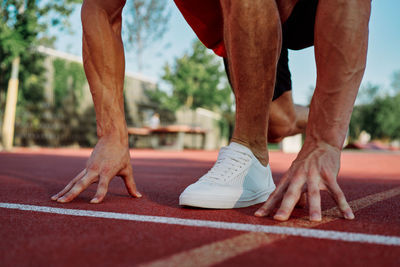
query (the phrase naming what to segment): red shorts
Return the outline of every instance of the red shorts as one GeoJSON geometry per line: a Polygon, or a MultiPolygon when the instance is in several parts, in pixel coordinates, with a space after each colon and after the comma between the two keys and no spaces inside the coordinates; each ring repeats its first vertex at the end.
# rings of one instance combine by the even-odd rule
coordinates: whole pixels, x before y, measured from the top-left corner
{"type": "Polygon", "coordinates": [[[214,53],[222,57],[227,57],[227,56],[223,40],[223,18],[220,3],[218,0],[173,0],[186,20],[201,41],[207,48],[212,49],[214,53]]]}

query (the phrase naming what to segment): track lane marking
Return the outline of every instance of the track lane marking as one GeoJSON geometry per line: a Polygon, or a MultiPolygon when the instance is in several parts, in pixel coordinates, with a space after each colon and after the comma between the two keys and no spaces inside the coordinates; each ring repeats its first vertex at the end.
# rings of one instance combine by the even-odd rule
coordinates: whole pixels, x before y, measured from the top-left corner
{"type": "Polygon", "coordinates": [[[228,222],[190,219],[186,219],[170,217],[154,216],[130,214],[122,213],[72,209],[57,208],[45,206],[40,206],[20,204],[10,203],[0,203],[0,208],[28,211],[66,215],[75,216],[90,217],[123,220],[142,222],[158,223],[174,225],[211,228],[227,230],[254,232],[295,236],[345,241],[352,242],[360,242],[376,244],[400,246],[400,237],[394,236],[377,235],[327,230],[300,228],[285,226],[279,226],[261,225],[242,223],[234,223],[228,222]]]}
{"type": "MultiPolygon", "coordinates": [[[[227,239],[215,242],[189,250],[178,253],[147,263],[140,265],[142,267],[187,266],[211,266],[225,261],[232,258],[261,247],[286,238],[286,235],[273,235],[266,233],[262,234],[253,232],[243,234],[227,239]]],[[[342,217],[339,208],[335,207],[330,209],[323,211],[323,218],[321,222],[310,222],[307,217],[297,219],[293,219],[278,224],[281,226],[290,227],[299,227],[310,228],[338,220],[342,217]]],[[[348,202],[354,212],[358,211],[381,201],[400,195],[400,186],[392,189],[371,195],[348,202]]]]}

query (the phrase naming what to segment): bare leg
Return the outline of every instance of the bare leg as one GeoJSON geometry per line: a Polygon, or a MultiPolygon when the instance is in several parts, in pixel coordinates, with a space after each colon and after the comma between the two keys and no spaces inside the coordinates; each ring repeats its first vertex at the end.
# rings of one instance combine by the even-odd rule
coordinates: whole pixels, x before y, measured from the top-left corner
{"type": "MultiPolygon", "coordinates": [[[[307,123],[308,113],[308,108],[294,104],[292,98],[291,92],[287,92],[271,103],[269,114],[268,133],[268,142],[272,143],[279,142],[285,137],[304,132],[307,123]]],[[[276,2],[279,13],[279,17],[282,23],[284,23],[290,15],[298,0],[277,0],[276,2]]],[[[229,70],[229,61],[226,57],[224,61],[228,77],[233,89],[233,83],[229,70]]],[[[264,12],[260,12],[264,17],[264,12]]]]}
{"type": "Polygon", "coordinates": [[[238,1],[220,0],[224,19],[224,39],[229,59],[229,67],[236,99],[236,122],[232,141],[248,146],[263,165],[267,165],[269,161],[267,147],[267,140],[269,109],[273,94],[276,72],[276,66],[281,46],[281,26],[278,9],[275,0],[262,1],[258,0],[249,2],[245,1],[238,1]]]}
{"type": "MultiPolygon", "coordinates": [[[[287,91],[272,102],[270,108],[268,130],[268,143],[278,143],[285,137],[305,132],[306,127],[308,119],[309,108],[304,106],[297,105],[293,103],[292,95],[291,91],[287,91]]],[[[230,83],[232,88],[233,88],[232,82],[229,73],[228,59],[226,58],[224,59],[225,69],[230,83]]]]}

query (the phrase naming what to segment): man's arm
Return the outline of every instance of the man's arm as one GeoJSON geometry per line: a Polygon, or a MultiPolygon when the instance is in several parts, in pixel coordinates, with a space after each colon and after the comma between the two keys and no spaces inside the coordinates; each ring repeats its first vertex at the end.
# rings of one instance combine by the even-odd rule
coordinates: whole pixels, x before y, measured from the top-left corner
{"type": "Polygon", "coordinates": [[[85,72],[88,80],[94,103],[96,114],[98,141],[88,161],[85,169],[80,172],[64,189],[51,198],[59,202],[68,202],[72,200],[90,185],[95,182],[99,183],[96,194],[90,203],[100,203],[107,193],[108,185],[112,178],[120,175],[124,180],[129,193],[136,198],[141,196],[137,190],[134,182],[129,152],[127,127],[124,115],[123,88],[125,69],[125,63],[123,45],[121,37],[122,11],[126,0],[109,1],[93,0],[85,0],[82,6],[82,11],[81,15],[83,28],[83,59],[85,72]]]}
{"type": "Polygon", "coordinates": [[[262,208],[255,212],[257,216],[266,216],[281,202],[280,207],[273,218],[280,220],[287,220],[303,191],[307,191],[310,211],[310,219],[314,221],[321,221],[321,210],[320,189],[327,189],[335,200],[346,219],[353,219],[354,215],[351,210],[342,191],[337,183],[337,177],[339,170],[341,149],[344,141],[355,100],[365,68],[368,38],[368,25],[370,14],[370,0],[347,1],[343,0],[319,0],[315,28],[315,52],[317,67],[317,84],[310,108],[309,120],[307,126],[305,142],[300,152],[288,171],[262,208]]]}

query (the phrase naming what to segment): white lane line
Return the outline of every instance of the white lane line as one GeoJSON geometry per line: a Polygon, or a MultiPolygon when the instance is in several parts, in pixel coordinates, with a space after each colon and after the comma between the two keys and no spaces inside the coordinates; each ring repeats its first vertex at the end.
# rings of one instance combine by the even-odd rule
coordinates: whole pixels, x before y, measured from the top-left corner
{"type": "Polygon", "coordinates": [[[166,224],[196,227],[203,227],[227,230],[255,232],[274,234],[322,239],[367,243],[383,245],[387,245],[400,246],[400,237],[394,236],[377,235],[327,230],[322,230],[301,228],[277,226],[259,225],[240,223],[234,223],[218,221],[214,221],[190,219],[184,219],[171,217],[153,216],[98,211],[71,209],[67,209],[50,207],[8,203],[0,203],[0,208],[28,211],[48,213],[64,215],[90,217],[112,219],[166,224]]]}

